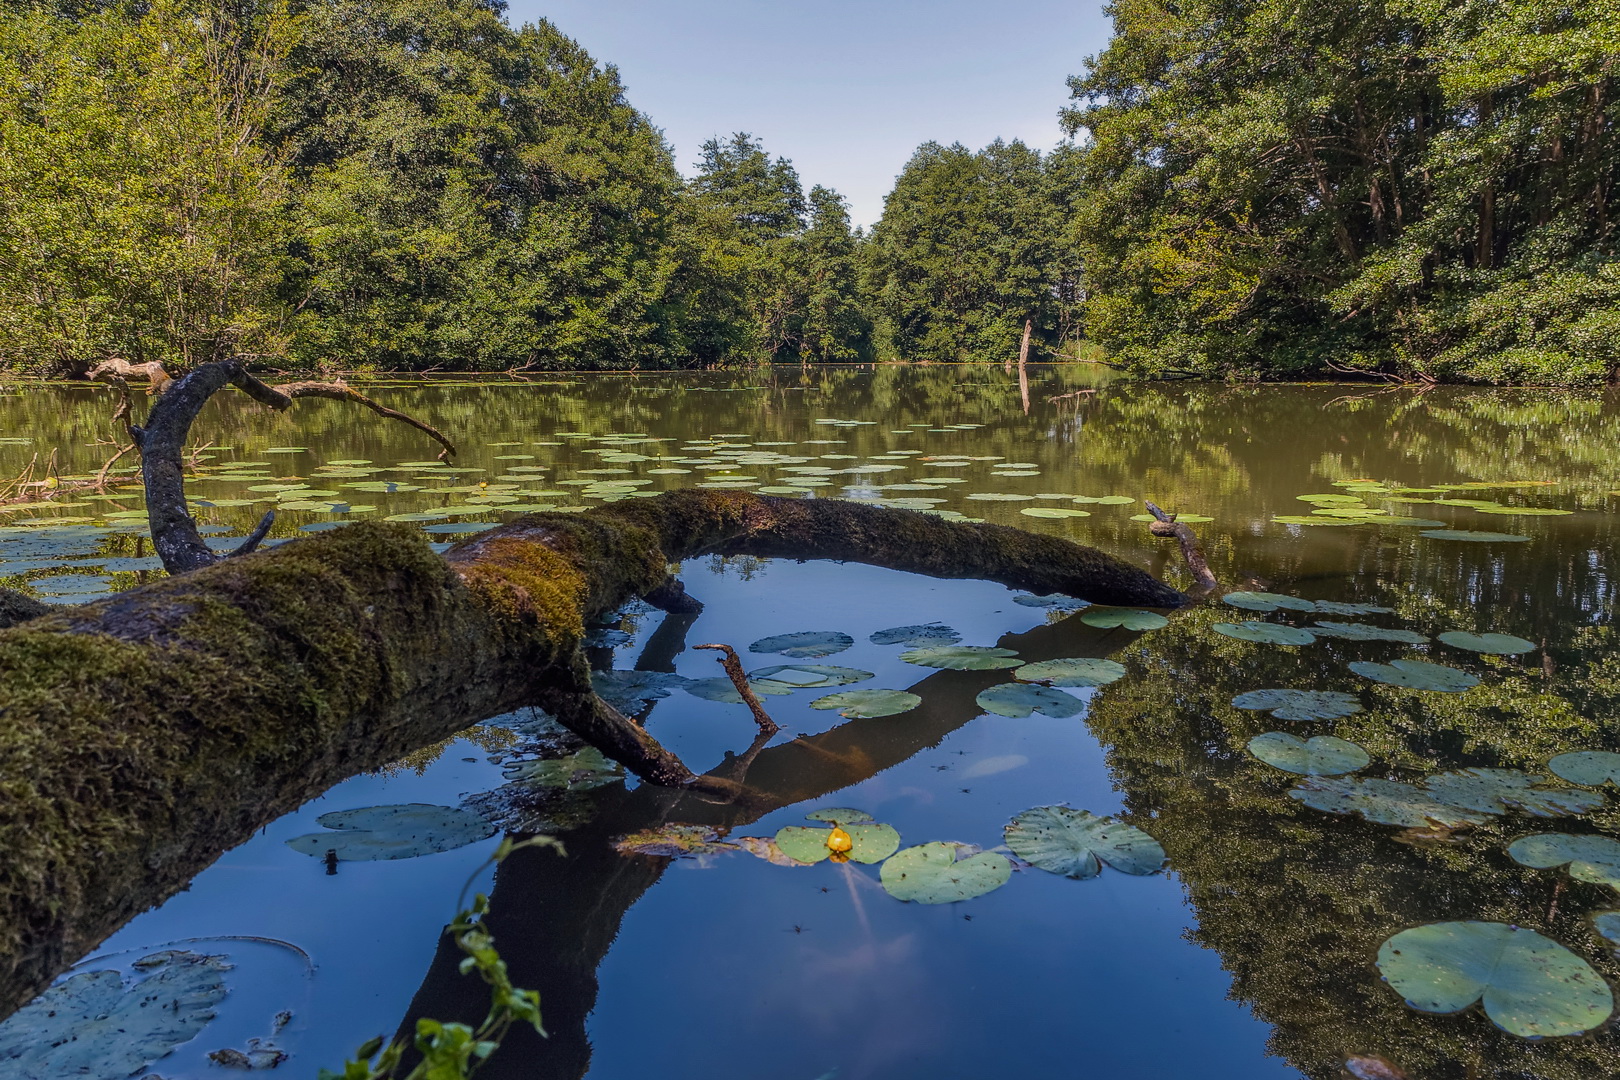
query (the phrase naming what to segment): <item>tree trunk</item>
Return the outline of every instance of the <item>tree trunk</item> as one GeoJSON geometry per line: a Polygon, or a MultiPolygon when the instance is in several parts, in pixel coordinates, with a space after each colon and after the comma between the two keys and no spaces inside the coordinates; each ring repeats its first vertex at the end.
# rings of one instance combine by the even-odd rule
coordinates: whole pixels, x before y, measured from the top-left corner
{"type": "Polygon", "coordinates": [[[833,500],[776,499],[729,491],[688,491],[606,505],[582,514],[532,514],[465,542],[441,558],[412,527],[364,523],[210,566],[96,603],[42,614],[0,633],[0,838],[8,857],[0,874],[0,1015],[14,1010],[129,918],[170,896],[224,851],[332,784],[520,705],[537,704],[644,779],[742,802],[749,792],[721,779],[696,777],[642,729],[593,696],[580,644],[587,623],[638,595],[670,596],[667,563],[712,553],[856,561],[943,578],[979,578],[1041,593],[1059,592],[1110,604],[1177,607],[1186,598],[1135,567],[1093,549],[1001,526],[952,523],[928,515],[833,500]]]}

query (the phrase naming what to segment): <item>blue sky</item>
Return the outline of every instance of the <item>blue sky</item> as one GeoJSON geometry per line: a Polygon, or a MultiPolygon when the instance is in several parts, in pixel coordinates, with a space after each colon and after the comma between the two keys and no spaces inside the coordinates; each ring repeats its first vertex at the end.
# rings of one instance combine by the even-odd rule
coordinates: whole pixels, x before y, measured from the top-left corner
{"type": "Polygon", "coordinates": [[[980,147],[998,136],[1048,148],[1062,137],[1055,115],[1068,99],[1065,79],[1105,45],[1109,28],[1100,0],[832,0],[793,4],[770,0],[511,0],[508,17],[515,23],[547,18],[603,62],[617,63],[633,103],[665,131],[683,171],[689,173],[703,139],[745,130],[761,137],[770,153],[792,159],[806,185],[828,184],[849,198],[856,223],[870,225],[881,213],[882,199],[917,144],[929,140],[980,147]]]}

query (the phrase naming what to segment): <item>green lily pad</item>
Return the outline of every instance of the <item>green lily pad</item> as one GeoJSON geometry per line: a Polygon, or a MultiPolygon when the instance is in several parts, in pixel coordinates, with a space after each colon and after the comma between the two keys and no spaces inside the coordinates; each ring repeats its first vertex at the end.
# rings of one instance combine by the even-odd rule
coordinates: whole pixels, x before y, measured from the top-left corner
{"type": "Polygon", "coordinates": [[[1438,539],[1471,542],[1527,542],[1530,538],[1526,536],[1490,532],[1449,529],[1426,530],[1418,534],[1424,537],[1438,539]]]}
{"type": "Polygon", "coordinates": [[[503,768],[503,776],[508,780],[526,782],[538,787],[555,788],[571,791],[584,791],[614,783],[622,778],[622,769],[594,747],[586,747],[576,753],[559,758],[514,762],[503,768]]]}
{"type": "Polygon", "coordinates": [[[922,701],[920,696],[906,691],[890,689],[868,688],[858,690],[844,691],[824,696],[811,702],[809,707],[820,710],[836,710],[845,718],[877,718],[907,712],[917,707],[922,701]]]}
{"type": "Polygon", "coordinates": [[[870,823],[875,820],[868,812],[850,808],[835,807],[816,810],[804,816],[809,820],[842,825],[861,823],[870,823]]]}
{"type": "Polygon", "coordinates": [[[1408,644],[1424,644],[1430,640],[1426,635],[1413,631],[1397,628],[1387,628],[1361,623],[1328,622],[1317,622],[1309,630],[1316,635],[1363,642],[1372,641],[1384,641],[1408,644]]]}
{"type": "Polygon", "coordinates": [[[1549,868],[1567,865],[1568,874],[1576,880],[1620,889],[1620,841],[1602,835],[1555,833],[1545,833],[1521,837],[1508,846],[1508,855],[1521,864],[1535,868],[1549,868]]]}
{"type": "Polygon", "coordinates": [[[1620,911],[1611,911],[1594,912],[1589,918],[1595,932],[1614,948],[1616,956],[1620,956],[1620,911]]]}
{"type": "Polygon", "coordinates": [[[751,684],[756,681],[769,681],[802,688],[816,688],[844,685],[872,678],[875,673],[854,668],[828,665],[780,665],[761,668],[747,674],[751,684]]]}
{"type": "Polygon", "coordinates": [[[1496,922],[1464,921],[1429,924],[1402,931],[1382,943],[1376,963],[1385,980],[1412,1008],[1429,1013],[1457,1013],[1480,1001],[1487,1016],[1501,1029],[1527,1039],[1580,1035],[1603,1024],[1613,1012],[1613,992],[1600,975],[1585,961],[1555,941],[1527,928],[1496,922]]]}
{"type": "Polygon", "coordinates": [[[1620,785],[1620,753],[1601,751],[1577,751],[1557,755],[1548,762],[1548,767],[1555,775],[1569,782],[1595,787],[1611,784],[1620,785]]]}
{"type": "Polygon", "coordinates": [[[1363,501],[1358,496],[1340,493],[1325,493],[1323,494],[1309,494],[1296,496],[1296,500],[1324,506],[1341,505],[1358,506],[1363,505],[1363,501]]]}
{"type": "Polygon", "coordinates": [[[1358,814],[1369,822],[1423,829],[1437,826],[1450,828],[1482,824],[1490,820],[1494,814],[1454,806],[1441,802],[1424,789],[1400,782],[1380,779],[1342,776],[1307,778],[1289,792],[1290,797],[1315,809],[1338,814],[1358,814]]]}
{"type": "Polygon", "coordinates": [[[972,493],[965,496],[968,500],[985,501],[1026,501],[1034,499],[1033,495],[1013,493],[972,493]]]}
{"type": "Polygon", "coordinates": [[[1267,612],[1283,609],[1299,611],[1317,611],[1316,604],[1312,601],[1283,594],[1247,591],[1235,591],[1224,595],[1221,600],[1228,605],[1249,610],[1267,612]]]}
{"type": "Polygon", "coordinates": [[[980,692],[975,699],[980,707],[995,714],[1016,718],[1028,717],[1035,711],[1054,718],[1066,718],[1077,714],[1084,708],[1081,701],[1059,689],[1032,683],[1009,682],[990,687],[980,692]]]}
{"type": "Polygon", "coordinates": [[[1370,764],[1370,755],[1357,744],[1331,736],[1318,736],[1303,740],[1291,734],[1280,732],[1270,732],[1254,736],[1247,744],[1248,751],[1258,759],[1283,771],[1310,776],[1333,776],[1354,772],[1370,764]]]}
{"type": "Polygon", "coordinates": [[[875,632],[868,638],[873,644],[886,645],[901,644],[919,647],[928,647],[955,644],[961,640],[961,633],[941,623],[932,623],[889,628],[875,632]]]}
{"type": "Polygon", "coordinates": [[[1294,646],[1308,645],[1315,641],[1315,635],[1308,630],[1280,624],[1252,621],[1238,623],[1214,623],[1212,629],[1218,633],[1241,640],[1259,643],[1294,646]]]}
{"type": "Polygon", "coordinates": [[[1041,682],[1064,687],[1092,687],[1106,685],[1123,677],[1127,670],[1116,661],[1101,658],[1083,657],[1079,658],[1062,658],[1025,664],[1012,673],[1014,678],[1026,682],[1041,682]]]}
{"type": "Polygon", "coordinates": [[[1029,595],[1020,595],[1013,598],[1014,602],[1022,606],[1067,611],[1081,610],[1090,606],[1089,602],[1061,594],[1048,594],[1039,596],[1029,595]]]}
{"type": "Polygon", "coordinates": [[[667,698],[672,690],[683,687],[689,680],[676,674],[656,671],[613,670],[592,672],[592,684],[594,692],[605,701],[622,711],[634,711],[647,702],[667,698]]]}
{"type": "MultiPolygon", "coordinates": [[[[1037,507],[1028,507],[1020,509],[1020,514],[1037,518],[1054,519],[1086,517],[1091,516],[1089,512],[1071,508],[1037,507]]],[[[1014,474],[1005,473],[997,475],[1034,475],[1032,474],[1014,474]]]]}
{"type": "Polygon", "coordinates": [[[1449,631],[1438,635],[1438,640],[1455,647],[1479,653],[1498,655],[1517,655],[1537,649],[1536,643],[1516,636],[1498,633],[1476,634],[1458,631],[1449,631]]]}
{"type": "MultiPolygon", "coordinates": [[[[850,861],[870,864],[880,862],[894,854],[899,848],[900,836],[890,825],[865,822],[835,825],[851,838],[852,845],[847,853],[850,861]]],[[[828,858],[834,853],[827,845],[834,829],[800,826],[787,826],[778,831],[774,838],[779,849],[790,858],[801,863],[816,863],[828,858]]]]}
{"type": "Polygon", "coordinates": [[[130,1076],[171,1053],[177,1047],[193,1039],[215,1017],[215,1008],[228,993],[222,977],[231,967],[222,957],[169,949],[133,962],[135,980],[127,983],[123,972],[109,969],[78,973],[51,987],[0,1025],[0,1068],[7,1076],[23,1078],[89,1077],[108,1080],[130,1076]]]}
{"type": "Polygon", "coordinates": [[[1519,809],[1535,816],[1557,816],[1586,813],[1603,805],[1605,801],[1601,794],[1577,788],[1546,787],[1547,778],[1528,774],[1520,770],[1492,768],[1469,768],[1431,776],[1425,780],[1425,786],[1435,798],[1449,805],[1499,814],[1505,809],[1519,809]]]}
{"type": "Polygon", "coordinates": [[[1082,880],[1096,876],[1104,863],[1114,869],[1132,875],[1151,875],[1164,867],[1166,856],[1163,847],[1150,835],[1134,826],[1063,806],[1046,806],[1030,809],[1016,816],[1004,829],[1004,841],[1015,854],[1040,869],[1082,880]]]}
{"type": "Polygon", "coordinates": [[[293,850],[319,858],[335,850],[337,859],[345,861],[370,861],[405,859],[452,850],[494,835],[497,828],[477,814],[457,808],[419,803],[378,806],[326,813],[317,818],[317,823],[330,831],[299,836],[285,841],[293,850]]]}
{"type": "Polygon", "coordinates": [[[927,904],[951,903],[981,896],[1004,885],[1010,878],[1012,865],[1004,856],[990,852],[981,852],[958,860],[961,845],[944,842],[933,842],[901,850],[884,862],[879,877],[884,888],[897,899],[927,904]]]}
{"type": "Polygon", "coordinates": [[[1317,613],[1350,616],[1378,614],[1393,614],[1395,609],[1371,604],[1350,602],[1320,601],[1315,601],[1313,605],[1317,613]]]}
{"type": "Polygon", "coordinates": [[[1478,677],[1458,669],[1423,661],[1396,660],[1388,664],[1365,661],[1353,661],[1349,666],[1355,673],[1382,683],[1416,689],[1455,693],[1467,691],[1479,683],[1478,677]]]}
{"type": "Polygon", "coordinates": [[[1311,691],[1287,689],[1269,689],[1247,692],[1233,698],[1232,705],[1240,709],[1268,711],[1278,719],[1300,721],[1335,719],[1358,713],[1363,710],[1357,695],[1339,691],[1311,691]]]}
{"type": "Polygon", "coordinates": [[[951,645],[919,648],[906,651],[900,655],[900,660],[924,667],[955,670],[994,670],[1018,667],[1022,664],[1014,650],[993,647],[951,645]]]}
{"type": "MultiPolygon", "coordinates": [[[[729,677],[718,676],[709,678],[689,679],[680,687],[688,693],[706,700],[730,704],[744,704],[743,700],[729,677]]],[[[768,679],[756,679],[749,677],[748,682],[749,688],[757,697],[770,696],[787,696],[800,687],[795,684],[768,679]]]]}
{"type": "Polygon", "coordinates": [[[1529,507],[1498,505],[1476,507],[1477,512],[1489,514],[1520,516],[1567,516],[1573,514],[1573,510],[1541,507],[1529,507]]]}
{"type": "Polygon", "coordinates": [[[1160,628],[1168,624],[1168,619],[1162,615],[1148,611],[1114,608],[1100,608],[1094,607],[1081,615],[1081,621],[1088,625],[1101,628],[1122,628],[1135,631],[1146,631],[1160,628]]]}
{"type": "Polygon", "coordinates": [[[814,658],[835,654],[853,646],[853,638],[841,632],[821,631],[807,631],[776,635],[760,639],[750,644],[749,651],[756,653],[776,653],[795,658],[814,658]]]}

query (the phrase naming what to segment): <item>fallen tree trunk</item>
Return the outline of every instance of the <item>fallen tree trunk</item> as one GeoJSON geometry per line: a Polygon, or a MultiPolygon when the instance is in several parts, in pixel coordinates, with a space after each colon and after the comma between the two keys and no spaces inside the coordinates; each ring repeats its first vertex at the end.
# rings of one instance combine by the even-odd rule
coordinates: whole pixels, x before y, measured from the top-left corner
{"type": "Polygon", "coordinates": [[[710,552],[856,561],[939,577],[985,579],[1041,593],[1059,592],[1113,605],[1176,606],[1185,598],[1137,568],[1090,548],[1001,526],[952,523],[928,515],[831,500],[775,499],[731,491],[687,491],[606,505],[582,514],[535,514],[477,536],[442,557],[411,527],[363,523],[212,566],[82,607],[54,610],[0,633],[0,838],[9,856],[0,874],[0,1012],[10,1013],[134,914],[170,896],[226,849],[338,781],[518,706],[539,705],[645,780],[707,792],[710,798],[747,798],[732,782],[696,776],[641,728],[594,697],[580,645],[587,623],[633,597],[672,593],[667,564],[710,552]]]}

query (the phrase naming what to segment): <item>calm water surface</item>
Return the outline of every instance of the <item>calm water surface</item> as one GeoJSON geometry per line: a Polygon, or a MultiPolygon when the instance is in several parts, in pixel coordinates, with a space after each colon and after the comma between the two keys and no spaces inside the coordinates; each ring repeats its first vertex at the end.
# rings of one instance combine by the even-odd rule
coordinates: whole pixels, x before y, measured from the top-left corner
{"type": "MultiPolygon", "coordinates": [[[[1500,659],[1445,646],[1325,639],[1293,649],[1216,634],[1215,622],[1334,619],[1202,604],[1145,633],[1097,628],[984,583],[929,580],[867,567],[738,559],[689,562],[681,576],[707,607],[696,621],[631,609],[593,653],[598,666],[716,676],[715,655],[686,647],[805,630],[842,630],[856,644],[822,661],[873,672],[863,685],[912,690],[924,700],[912,713],[864,721],[809,707],[824,689],[765,699],[784,730],[746,777],[780,809],[744,817],[619,779],[581,792],[506,780],[502,770],[535,755],[532,716],[502,717],[377,775],[357,776],[223,856],[184,893],[126,926],[87,967],[118,966],[172,941],[228,955],[235,964],[218,1020],[153,1069],[171,1080],[219,1074],[205,1054],[269,1034],[272,1015],[290,1009],[288,1075],[310,1076],[374,1034],[409,1030],[418,1015],[477,1022],[488,1003],[438,938],[469,875],[492,896],[491,924],[517,984],[541,989],[550,1038],[514,1035],[481,1075],[493,1077],[970,1078],[1336,1077],[1347,1054],[1382,1054],[1415,1077],[1589,1078],[1620,1072],[1614,1032],[1532,1043],[1498,1031],[1478,1010],[1442,1017],[1413,1012],[1380,979],[1372,959],[1390,934],[1418,923],[1482,918],[1537,928],[1616,981],[1620,967],[1587,916],[1617,905],[1613,890],[1513,863],[1504,842],[1533,831],[1614,832],[1614,809],[1546,821],[1511,812],[1456,836],[1422,836],[1308,808],[1287,796],[1297,779],[1248,755],[1247,740],[1269,730],[1351,739],[1372,756],[1364,775],[1408,780],[1460,767],[1538,768],[1563,750],[1620,749],[1612,574],[1620,415],[1613,398],[1526,391],[1371,392],[1368,388],[1097,384],[1086,370],[1037,369],[1026,409],[1016,381],[996,369],[932,368],[586,378],[522,383],[378,383],[368,392],[447,431],[462,449],[449,473],[420,434],[320,401],[273,416],[233,392],[211,405],[197,425],[196,514],[223,538],[280,503],[277,537],[403,514],[443,543],[533,507],[569,507],[695,484],[879,501],[1045,531],[1111,550],[1186,588],[1179,557],[1138,522],[1143,498],[1192,516],[1222,584],[1396,609],[1350,620],[1435,634],[1450,630],[1517,634],[1537,649],[1500,659]],[[767,838],[820,806],[854,806],[897,828],[906,845],[941,839],[994,848],[1013,814],[1054,802],[1126,818],[1163,842],[1168,873],[1075,881],[1027,868],[996,892],[958,904],[926,906],[892,900],[869,865],[782,867],[738,853],[675,859],[617,853],[612,838],[672,821],[767,838]],[[480,868],[496,840],[411,860],[343,863],[336,875],[284,845],[330,811],[395,802],[465,803],[511,828],[559,831],[569,854],[521,851],[495,873],[480,868]],[[1026,658],[1110,656],[1128,669],[1068,719],[987,715],[973,699],[1004,674],[919,668],[868,636],[890,626],[937,621],[1026,658]],[[1365,711],[1339,719],[1294,724],[1229,705],[1236,694],[1275,686],[1354,691],[1365,711]],[[1429,659],[1478,675],[1481,685],[1461,695],[1381,686],[1348,670],[1351,660],[1429,659]],[[1296,524],[1353,480],[1381,481],[1366,506],[1419,524],[1296,524]],[[1522,537],[1483,541],[1422,535],[1439,529],[1522,537]],[[1392,495],[1387,489],[1473,483],[1494,486],[1392,495]]],[[[0,585],[75,604],[155,575],[137,490],[0,514],[0,585]]],[[[85,387],[12,386],[0,392],[0,477],[55,454],[62,473],[92,470],[106,457],[108,394],[85,387]]],[[[650,730],[697,769],[745,751],[753,728],[745,709],[676,691],[647,708],[650,730]]]]}

